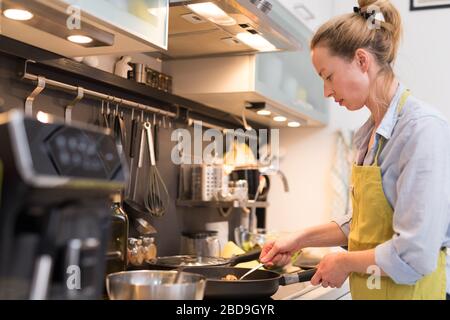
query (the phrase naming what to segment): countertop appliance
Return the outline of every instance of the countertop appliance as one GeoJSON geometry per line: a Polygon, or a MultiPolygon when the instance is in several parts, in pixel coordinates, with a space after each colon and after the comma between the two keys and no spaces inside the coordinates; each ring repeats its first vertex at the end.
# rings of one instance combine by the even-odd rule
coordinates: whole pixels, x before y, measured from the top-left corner
{"type": "Polygon", "coordinates": [[[50,115],[39,112],[36,119],[25,117],[20,110],[14,110],[0,115],[0,196],[0,299],[91,299],[102,298],[105,285],[105,263],[110,221],[110,195],[123,188],[125,184],[123,162],[117,151],[114,139],[106,130],[73,123],[69,125],[56,122],[50,115]]]}

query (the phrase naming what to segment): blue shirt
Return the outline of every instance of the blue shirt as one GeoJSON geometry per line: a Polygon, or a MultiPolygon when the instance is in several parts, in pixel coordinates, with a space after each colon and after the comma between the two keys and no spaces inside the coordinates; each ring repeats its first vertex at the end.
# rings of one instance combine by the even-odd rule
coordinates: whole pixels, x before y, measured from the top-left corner
{"type": "MultiPolygon", "coordinates": [[[[387,199],[394,210],[393,221],[394,237],[390,240],[375,247],[375,259],[378,266],[398,284],[414,284],[424,276],[434,271],[437,266],[439,252],[443,247],[450,248],[450,127],[446,119],[437,110],[411,95],[399,115],[396,110],[399,99],[405,88],[401,83],[380,125],[376,131],[375,143],[371,149],[366,153],[374,124],[372,117],[355,133],[354,140],[356,151],[356,164],[361,165],[372,165],[381,137],[385,138],[384,146],[379,156],[379,164],[381,168],[383,189],[387,199]]],[[[348,237],[351,221],[351,214],[334,220],[348,237]]],[[[450,292],[450,260],[447,255],[447,292],[450,292]]]]}

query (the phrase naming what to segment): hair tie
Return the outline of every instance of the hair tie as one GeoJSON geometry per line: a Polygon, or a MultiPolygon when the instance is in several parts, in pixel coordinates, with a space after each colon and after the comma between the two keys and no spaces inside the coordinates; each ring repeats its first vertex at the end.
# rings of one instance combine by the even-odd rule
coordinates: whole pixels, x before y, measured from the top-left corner
{"type": "Polygon", "coordinates": [[[373,12],[363,12],[360,7],[353,7],[353,12],[361,16],[365,19],[368,20],[371,16],[376,14],[376,11],[374,10],[371,11],[373,12]]]}

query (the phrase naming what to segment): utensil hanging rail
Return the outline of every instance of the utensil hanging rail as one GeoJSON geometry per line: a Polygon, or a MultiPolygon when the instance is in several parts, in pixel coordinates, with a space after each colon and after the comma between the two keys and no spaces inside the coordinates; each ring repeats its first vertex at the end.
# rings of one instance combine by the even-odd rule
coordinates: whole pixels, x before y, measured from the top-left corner
{"type": "MultiPolygon", "coordinates": [[[[78,93],[82,88],[83,96],[84,98],[88,97],[113,103],[121,104],[119,105],[132,108],[142,111],[148,112],[171,118],[175,120],[184,121],[190,126],[201,123],[202,126],[207,128],[220,130],[223,134],[227,134],[233,131],[233,130],[190,117],[188,109],[185,111],[186,117],[183,118],[180,114],[180,111],[186,109],[177,105],[177,113],[167,111],[140,103],[120,98],[99,92],[83,88],[58,81],[46,78],[42,76],[34,74],[28,72],[28,63],[37,63],[32,60],[26,60],[24,64],[23,72],[21,72],[21,78],[25,80],[29,80],[37,84],[41,84],[42,89],[40,89],[36,92],[36,96],[46,87],[51,87],[64,90],[72,93],[78,93]]],[[[31,106],[29,109],[32,109],[33,98],[30,102],[31,106]]],[[[239,132],[234,135],[240,136],[239,132]]],[[[250,139],[254,139],[254,137],[249,137],[250,139]]]]}
{"type": "MultiPolygon", "coordinates": [[[[153,113],[172,118],[177,118],[177,114],[172,112],[166,111],[153,107],[143,104],[120,98],[102,93],[88,89],[84,89],[84,97],[88,97],[95,98],[113,103],[117,103],[123,106],[129,106],[129,107],[153,113]]],[[[57,88],[76,93],[78,91],[79,87],[71,85],[61,82],[50,79],[45,78],[45,83],[46,87],[50,87],[57,88]]],[[[37,82],[40,76],[29,73],[25,71],[22,77],[24,79],[33,81],[37,82]]]]}

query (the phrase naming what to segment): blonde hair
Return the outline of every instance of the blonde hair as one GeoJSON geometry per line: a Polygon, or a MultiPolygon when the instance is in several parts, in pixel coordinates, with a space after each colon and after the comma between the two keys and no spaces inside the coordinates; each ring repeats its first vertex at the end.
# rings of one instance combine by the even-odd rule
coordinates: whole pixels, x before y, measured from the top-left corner
{"type": "Polygon", "coordinates": [[[386,98],[387,96],[387,91],[395,77],[392,66],[396,58],[402,35],[402,24],[400,14],[393,4],[388,0],[360,0],[358,1],[361,12],[381,11],[385,21],[378,21],[380,28],[371,28],[370,24],[373,18],[367,19],[358,13],[352,13],[343,15],[332,19],[321,26],[315,34],[311,42],[311,51],[319,46],[323,46],[329,49],[331,55],[340,57],[350,61],[354,59],[356,50],[360,48],[368,50],[375,57],[377,64],[381,67],[377,79],[385,80],[380,93],[376,88],[374,93],[376,97],[381,97],[381,105],[387,107],[389,103],[386,98]]]}

